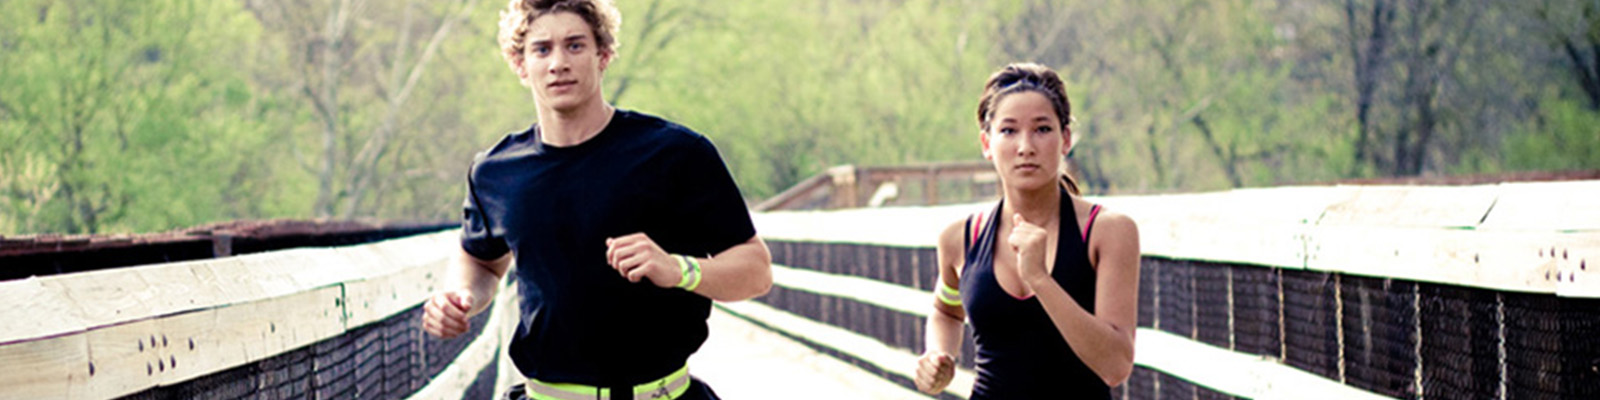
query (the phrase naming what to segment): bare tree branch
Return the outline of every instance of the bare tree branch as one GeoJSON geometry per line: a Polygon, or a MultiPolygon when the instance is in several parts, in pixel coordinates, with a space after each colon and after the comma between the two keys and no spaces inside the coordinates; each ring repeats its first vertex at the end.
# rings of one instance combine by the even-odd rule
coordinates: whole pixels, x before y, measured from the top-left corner
{"type": "MultiPolygon", "coordinates": [[[[440,46],[456,24],[468,17],[477,0],[468,0],[461,3],[455,14],[444,19],[436,29],[421,55],[411,65],[407,78],[388,102],[388,108],[380,127],[371,134],[362,148],[351,160],[351,174],[347,181],[347,192],[341,214],[346,217],[351,216],[376,175],[376,166],[388,149],[389,142],[395,134],[397,121],[407,101],[423,75],[428,65],[435,57],[440,46]]],[[[397,58],[394,62],[398,65],[402,60],[397,58]]]]}

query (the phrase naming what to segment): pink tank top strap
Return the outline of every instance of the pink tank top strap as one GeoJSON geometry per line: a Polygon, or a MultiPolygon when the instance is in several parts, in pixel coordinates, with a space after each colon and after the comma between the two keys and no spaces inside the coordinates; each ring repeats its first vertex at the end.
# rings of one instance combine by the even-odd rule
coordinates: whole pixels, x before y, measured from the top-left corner
{"type": "Polygon", "coordinates": [[[1082,237],[1085,243],[1088,243],[1090,233],[1099,211],[1101,210],[1101,205],[1095,204],[1091,209],[1091,211],[1088,222],[1084,227],[1082,237]]]}

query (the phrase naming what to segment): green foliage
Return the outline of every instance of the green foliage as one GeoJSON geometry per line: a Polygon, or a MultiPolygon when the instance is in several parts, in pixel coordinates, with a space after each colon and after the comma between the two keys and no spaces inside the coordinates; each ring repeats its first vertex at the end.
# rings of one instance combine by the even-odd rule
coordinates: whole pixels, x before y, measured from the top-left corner
{"type": "Polygon", "coordinates": [[[229,122],[239,117],[220,100],[233,87],[245,84],[248,78],[213,60],[229,58],[248,38],[226,24],[250,21],[236,18],[243,12],[232,3],[163,1],[136,4],[110,1],[32,1],[9,4],[4,13],[4,69],[0,71],[0,104],[4,104],[0,136],[7,145],[0,149],[1,203],[7,216],[0,219],[0,230],[19,231],[107,232],[161,229],[176,223],[230,218],[232,209],[216,200],[237,190],[228,178],[245,167],[245,158],[227,154],[249,146],[249,122],[238,126],[229,122]]]}
{"type": "Polygon", "coordinates": [[[650,58],[648,66],[633,62],[631,53],[648,51],[626,41],[646,27],[628,22],[642,10],[622,3],[625,20],[621,56],[606,78],[611,85],[621,76],[637,76],[621,106],[656,113],[689,126],[716,141],[748,198],[767,197],[834,164],[886,165],[959,159],[977,159],[976,127],[971,111],[991,66],[985,59],[986,2],[872,1],[847,4],[828,2],[726,2],[696,8],[682,23],[694,26],[673,43],[673,49],[650,58]]]}
{"type": "Polygon", "coordinates": [[[1538,118],[1528,122],[1524,130],[1506,137],[1504,147],[1504,159],[1507,170],[1561,170],[1600,169],[1600,136],[1600,116],[1575,100],[1556,100],[1545,103],[1538,118]]]}
{"type": "MultiPolygon", "coordinates": [[[[883,165],[980,159],[974,107],[987,75],[1005,63],[1030,60],[1052,66],[1067,80],[1080,140],[1071,157],[1091,194],[1207,190],[1401,175],[1597,168],[1600,85],[1590,83],[1600,23],[1592,5],[1570,0],[1512,3],[1481,1],[1449,8],[1440,0],[1287,3],[1261,0],[1140,0],[1112,3],[1053,1],[897,0],[757,2],[641,0],[620,2],[624,17],[619,58],[607,72],[605,93],[621,107],[662,115],[715,140],[747,197],[763,199],[835,164],[883,165]],[[1373,26],[1389,28],[1379,56],[1370,58],[1373,26]],[[1366,18],[1383,6],[1396,12],[1392,21],[1366,18]],[[1372,106],[1365,122],[1357,116],[1364,95],[1372,106]]],[[[506,134],[535,122],[531,96],[501,59],[495,39],[500,1],[284,2],[192,0],[10,0],[0,10],[0,233],[154,231],[227,219],[321,216],[440,220],[456,218],[470,158],[506,134]]]]}

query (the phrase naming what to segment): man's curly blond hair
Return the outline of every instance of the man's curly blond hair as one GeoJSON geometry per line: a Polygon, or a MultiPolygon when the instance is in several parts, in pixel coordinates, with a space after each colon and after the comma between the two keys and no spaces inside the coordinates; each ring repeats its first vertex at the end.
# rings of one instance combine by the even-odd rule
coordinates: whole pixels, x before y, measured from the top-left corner
{"type": "Polygon", "coordinates": [[[500,14],[498,41],[504,57],[515,73],[524,58],[527,36],[530,24],[539,17],[559,12],[570,12],[578,16],[590,25],[600,50],[613,53],[619,46],[616,36],[621,24],[621,15],[611,0],[510,0],[506,8],[500,14]]]}

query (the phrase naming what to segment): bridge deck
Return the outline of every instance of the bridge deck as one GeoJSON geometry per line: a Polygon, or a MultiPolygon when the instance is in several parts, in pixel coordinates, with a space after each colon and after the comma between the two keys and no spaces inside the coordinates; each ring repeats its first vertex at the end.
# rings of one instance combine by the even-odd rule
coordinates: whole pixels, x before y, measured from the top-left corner
{"type": "Polygon", "coordinates": [[[690,360],[692,374],[713,387],[720,397],[727,399],[835,399],[844,400],[929,398],[839,360],[818,352],[796,341],[714,308],[709,320],[710,336],[706,344],[690,360]]]}

